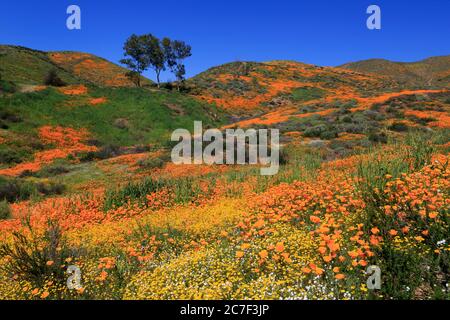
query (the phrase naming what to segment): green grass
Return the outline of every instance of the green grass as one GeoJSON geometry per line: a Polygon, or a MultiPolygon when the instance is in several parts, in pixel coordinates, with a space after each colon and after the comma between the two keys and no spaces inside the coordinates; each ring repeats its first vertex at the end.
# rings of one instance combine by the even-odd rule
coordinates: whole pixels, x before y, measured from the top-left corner
{"type": "Polygon", "coordinates": [[[319,88],[311,87],[300,87],[295,89],[294,89],[291,94],[291,99],[296,102],[304,102],[324,97],[326,95],[326,91],[319,88]]]}
{"type": "Polygon", "coordinates": [[[55,69],[62,80],[68,83],[75,83],[80,82],[75,76],[64,70],[59,68],[51,62],[46,53],[41,51],[15,46],[0,46],[0,63],[2,71],[2,79],[14,82],[20,84],[33,84],[35,85],[42,84],[46,76],[50,70],[55,69]]]}
{"type": "Polygon", "coordinates": [[[132,146],[142,144],[149,144],[166,145],[170,144],[170,136],[172,131],[178,128],[185,128],[192,131],[194,120],[202,120],[205,126],[214,126],[223,123],[222,118],[214,119],[211,107],[179,93],[159,91],[150,91],[138,88],[104,89],[91,87],[89,92],[92,97],[105,97],[109,100],[102,105],[93,106],[78,97],[65,96],[54,89],[47,89],[39,92],[29,93],[19,93],[9,97],[0,98],[0,109],[19,114],[23,117],[23,121],[16,123],[10,123],[8,131],[19,134],[36,136],[38,127],[49,125],[88,129],[94,139],[105,145],[132,146]],[[125,128],[115,125],[116,119],[126,119],[128,124],[125,128]],[[170,109],[170,105],[177,105],[184,113],[179,114],[170,109]],[[75,105],[68,105],[69,100],[74,100],[75,105]]]}

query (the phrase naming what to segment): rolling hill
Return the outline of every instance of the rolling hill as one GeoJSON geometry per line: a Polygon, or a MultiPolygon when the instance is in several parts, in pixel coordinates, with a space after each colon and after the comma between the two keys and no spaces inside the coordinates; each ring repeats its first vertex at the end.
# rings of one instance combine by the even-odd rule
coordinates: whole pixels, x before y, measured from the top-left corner
{"type": "Polygon", "coordinates": [[[265,63],[249,62],[235,62],[212,68],[187,81],[192,88],[191,92],[201,98],[237,114],[252,115],[256,113],[271,110],[280,106],[298,106],[308,102],[315,101],[323,98],[328,100],[339,99],[348,100],[358,96],[370,96],[380,92],[401,89],[395,81],[339,68],[323,67],[290,61],[274,61],[265,63]]]}
{"type": "Polygon", "coordinates": [[[449,213],[450,90],[432,88],[418,81],[417,89],[383,75],[363,73],[343,68],[322,67],[289,61],[255,62],[234,62],[212,68],[188,80],[180,92],[169,84],[161,86],[129,87],[120,67],[92,55],[72,52],[44,52],[18,47],[2,47],[3,56],[0,60],[4,80],[0,80],[0,299],[225,299],[413,299],[444,298],[448,296],[449,244],[449,213]],[[201,120],[204,128],[266,128],[279,130],[281,146],[279,172],[272,176],[261,176],[258,165],[208,164],[175,164],[170,159],[171,133],[182,127],[192,132],[194,121],[201,120]],[[383,291],[368,291],[366,268],[371,265],[380,265],[383,269],[383,291]],[[66,269],[73,264],[82,270],[82,287],[76,290],[69,289],[66,269]],[[41,85],[43,77],[54,68],[69,85],[58,87],[41,85]],[[1,90],[4,81],[22,90],[1,90]]]}
{"type": "MultiPolygon", "coordinates": [[[[27,48],[19,46],[12,46],[0,45],[0,61],[2,80],[7,81],[11,81],[19,85],[42,85],[46,76],[50,70],[56,70],[60,78],[65,82],[69,84],[83,83],[101,86],[122,87],[130,87],[135,85],[126,77],[126,69],[104,59],[91,54],[65,51],[59,52],[46,52],[27,48]]],[[[144,78],[144,83],[150,83],[150,80],[144,78]]]]}
{"type": "MultiPolygon", "coordinates": [[[[2,79],[22,86],[21,92],[0,96],[0,174],[16,176],[26,171],[35,171],[54,160],[74,156],[81,161],[89,161],[112,157],[151,146],[167,147],[171,131],[177,128],[191,128],[194,120],[201,120],[209,127],[233,127],[268,126],[280,129],[285,141],[306,141],[318,139],[330,142],[350,134],[360,145],[370,138],[372,142],[385,141],[385,128],[394,128],[396,132],[409,127],[449,127],[448,110],[449,93],[440,89],[430,89],[425,85],[418,89],[409,89],[408,85],[385,76],[358,72],[347,68],[323,67],[291,61],[249,62],[233,62],[212,68],[186,81],[186,86],[182,92],[177,92],[168,86],[160,89],[134,88],[125,76],[125,69],[103,59],[90,54],[66,51],[49,53],[16,46],[0,46],[2,79]],[[43,141],[42,130],[56,130],[74,141],[55,154],[55,144],[43,141]],[[41,85],[47,73],[54,68],[68,86],[58,88],[41,85]],[[72,130],[79,130],[85,134],[71,139],[72,130]],[[27,86],[33,86],[32,90],[23,90],[27,86]]],[[[446,73],[445,64],[439,58],[429,59],[435,72],[446,73]]],[[[347,151],[353,148],[346,142],[347,151]]]]}
{"type": "Polygon", "coordinates": [[[403,83],[414,86],[425,86],[450,87],[450,56],[438,56],[411,63],[397,62],[381,59],[373,59],[344,64],[340,67],[358,72],[369,73],[388,77],[403,83]]]}

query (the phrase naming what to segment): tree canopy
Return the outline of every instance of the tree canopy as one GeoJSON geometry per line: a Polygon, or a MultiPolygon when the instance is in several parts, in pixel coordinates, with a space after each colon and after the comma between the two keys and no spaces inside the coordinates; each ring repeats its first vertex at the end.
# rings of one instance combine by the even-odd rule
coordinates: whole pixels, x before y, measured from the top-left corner
{"type": "Polygon", "coordinates": [[[138,35],[132,34],[127,40],[124,45],[124,54],[125,58],[119,61],[130,69],[128,76],[135,82],[137,86],[140,86],[140,80],[142,73],[150,68],[155,71],[158,88],[160,85],[160,73],[168,68],[175,76],[179,83],[183,83],[186,72],[186,69],[184,64],[184,60],[191,56],[191,46],[180,40],[172,40],[166,37],[161,40],[151,34],[138,35]]]}

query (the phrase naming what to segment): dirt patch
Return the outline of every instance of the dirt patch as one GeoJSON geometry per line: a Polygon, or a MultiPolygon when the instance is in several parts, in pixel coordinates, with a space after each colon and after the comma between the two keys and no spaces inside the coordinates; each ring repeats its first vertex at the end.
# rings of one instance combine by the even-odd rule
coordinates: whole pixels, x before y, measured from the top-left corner
{"type": "Polygon", "coordinates": [[[48,87],[44,85],[23,85],[20,90],[20,91],[24,93],[35,92],[41,91],[46,89],[48,87]]]}

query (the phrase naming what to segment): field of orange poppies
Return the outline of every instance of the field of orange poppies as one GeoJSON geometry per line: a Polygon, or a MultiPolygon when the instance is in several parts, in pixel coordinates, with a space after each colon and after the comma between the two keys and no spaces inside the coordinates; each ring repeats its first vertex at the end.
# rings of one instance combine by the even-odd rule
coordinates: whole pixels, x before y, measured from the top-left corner
{"type": "MultiPolygon", "coordinates": [[[[120,87],[130,85],[125,78],[117,76],[121,69],[91,55],[76,53],[51,53],[47,58],[68,72],[89,80],[60,87],[24,85],[15,92],[0,92],[0,299],[418,299],[449,299],[450,257],[450,121],[450,94],[445,86],[406,85],[383,76],[370,75],[339,68],[321,67],[294,62],[233,63],[213,68],[187,81],[182,93],[169,86],[158,88],[149,84],[142,88],[120,87]],[[177,128],[191,128],[196,119],[210,128],[277,128],[281,134],[280,171],[274,176],[261,176],[256,165],[175,165],[170,158],[170,133],[177,128]]],[[[22,48],[8,47],[11,57],[45,56],[49,54],[22,48]]]]}
{"type": "MultiPolygon", "coordinates": [[[[448,298],[450,174],[448,147],[418,135],[407,136],[401,143],[385,145],[356,155],[325,162],[318,153],[302,146],[291,146],[287,152],[290,160],[276,177],[257,177],[253,168],[213,167],[203,173],[186,167],[187,174],[173,176],[173,170],[159,169],[158,176],[166,180],[137,180],[114,190],[91,187],[90,193],[36,201],[20,202],[11,206],[13,219],[1,221],[1,247],[0,298],[6,299],[331,299],[448,298]],[[367,267],[377,265],[381,271],[381,288],[375,291],[367,287],[367,267]],[[69,265],[80,269],[80,281],[74,289],[67,286],[69,265]]],[[[128,160],[121,164],[132,169],[133,161],[128,160]]],[[[50,135],[56,139],[59,131],[50,135]]]]}

